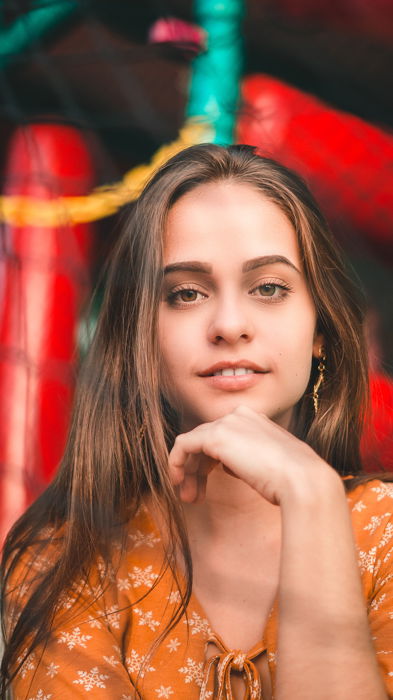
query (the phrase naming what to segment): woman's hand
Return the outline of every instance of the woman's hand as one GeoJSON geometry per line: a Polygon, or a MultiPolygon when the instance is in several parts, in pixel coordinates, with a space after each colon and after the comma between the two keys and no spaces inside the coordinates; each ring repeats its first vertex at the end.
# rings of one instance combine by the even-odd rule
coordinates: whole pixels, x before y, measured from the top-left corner
{"type": "Polygon", "coordinates": [[[287,494],[304,489],[309,493],[313,483],[321,486],[325,478],[339,478],[332,468],[313,451],[307,444],[300,440],[265,416],[257,413],[248,407],[240,406],[232,412],[210,423],[203,424],[188,432],[178,436],[169,456],[169,469],[172,482],[179,487],[180,498],[186,502],[194,502],[203,500],[208,476],[212,469],[221,463],[226,471],[245,482],[273,504],[282,504],[282,500],[287,494]]]}

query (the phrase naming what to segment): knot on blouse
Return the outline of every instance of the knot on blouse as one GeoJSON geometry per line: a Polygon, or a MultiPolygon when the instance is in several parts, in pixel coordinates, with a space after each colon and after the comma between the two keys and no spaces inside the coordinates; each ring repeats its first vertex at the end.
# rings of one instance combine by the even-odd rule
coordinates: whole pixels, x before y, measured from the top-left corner
{"type": "MultiPolygon", "coordinates": [[[[213,642],[220,651],[212,656],[207,662],[204,671],[204,675],[200,695],[200,700],[206,700],[210,696],[207,690],[212,673],[216,681],[216,690],[214,694],[215,700],[233,700],[231,681],[231,673],[233,670],[241,673],[245,686],[244,700],[262,700],[262,692],[259,674],[252,660],[243,652],[238,650],[228,651],[221,640],[217,635],[213,634],[208,638],[207,645],[213,642]]],[[[263,651],[263,647],[252,655],[256,656],[263,651]]]]}

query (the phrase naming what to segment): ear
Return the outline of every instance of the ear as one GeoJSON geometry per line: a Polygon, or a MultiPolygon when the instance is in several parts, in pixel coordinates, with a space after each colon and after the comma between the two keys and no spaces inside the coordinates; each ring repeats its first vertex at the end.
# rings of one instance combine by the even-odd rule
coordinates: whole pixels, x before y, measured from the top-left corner
{"type": "Polygon", "coordinates": [[[318,358],[320,357],[321,353],[321,348],[325,346],[325,341],[324,337],[322,333],[315,333],[314,337],[313,346],[313,357],[318,358]]]}

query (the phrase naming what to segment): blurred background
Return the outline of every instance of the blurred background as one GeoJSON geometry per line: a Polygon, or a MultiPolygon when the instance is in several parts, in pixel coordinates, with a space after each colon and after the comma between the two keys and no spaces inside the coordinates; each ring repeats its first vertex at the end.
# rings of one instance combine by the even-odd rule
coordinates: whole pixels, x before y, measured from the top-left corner
{"type": "Polygon", "coordinates": [[[372,425],[363,438],[363,458],[367,471],[393,470],[393,293],[392,276],[393,250],[393,4],[388,0],[192,0],[66,0],[4,0],[0,4],[0,243],[0,536],[43,489],[57,468],[65,443],[78,363],[88,344],[105,281],[105,264],[125,218],[144,182],[158,164],[184,146],[203,141],[248,143],[300,172],[310,185],[349,261],[349,268],[368,300],[367,328],[372,394],[372,425]],[[99,286],[91,308],[92,291],[99,286]]]}

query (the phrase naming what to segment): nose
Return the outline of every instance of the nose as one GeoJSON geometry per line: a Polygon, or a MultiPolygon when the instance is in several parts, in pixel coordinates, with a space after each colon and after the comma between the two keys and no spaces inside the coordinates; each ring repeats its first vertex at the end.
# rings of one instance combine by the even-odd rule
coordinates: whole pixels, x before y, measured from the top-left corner
{"type": "Polygon", "coordinates": [[[250,314],[250,310],[246,308],[247,303],[244,299],[225,298],[227,299],[218,300],[212,312],[208,330],[208,337],[209,341],[215,344],[224,343],[235,344],[239,341],[250,342],[254,336],[254,326],[250,314]]]}

